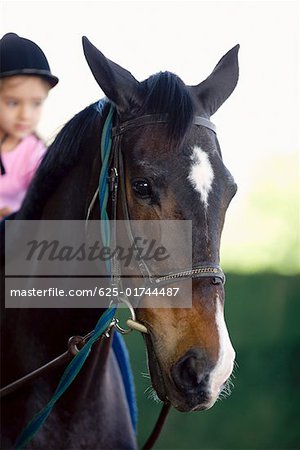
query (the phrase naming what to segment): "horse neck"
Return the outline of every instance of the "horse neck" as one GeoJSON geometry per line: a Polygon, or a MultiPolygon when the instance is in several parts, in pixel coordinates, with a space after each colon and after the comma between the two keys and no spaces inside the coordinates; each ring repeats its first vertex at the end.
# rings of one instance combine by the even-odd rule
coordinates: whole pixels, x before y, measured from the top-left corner
{"type": "MultiPolygon", "coordinates": [[[[6,359],[12,359],[13,364],[8,367],[5,376],[9,382],[42,365],[62,353],[66,351],[68,339],[73,335],[84,335],[93,329],[96,323],[95,311],[91,309],[82,310],[70,309],[23,309],[19,310],[5,309],[4,301],[5,297],[1,295],[1,304],[3,324],[2,330],[3,342],[2,350],[6,359]]],[[[100,138],[103,119],[101,115],[93,113],[91,124],[92,131],[83,133],[79,146],[76,150],[76,161],[68,171],[58,166],[57,173],[50,172],[51,185],[47,186],[47,173],[50,157],[45,165],[41,164],[40,173],[38,172],[29,190],[21,209],[16,215],[15,220],[29,220],[33,219],[46,220],[85,220],[87,207],[98,184],[100,164],[100,138]],[[45,188],[45,195],[39,194],[45,188]],[[42,207],[42,200],[45,200],[42,207]]],[[[60,140],[58,135],[57,141],[47,150],[55,155],[59,153],[60,140]]],[[[4,254],[1,260],[1,277],[4,277],[4,254]]],[[[3,380],[4,385],[7,380],[3,380]]],[[[2,289],[1,294],[5,293],[2,289]]]]}
{"type": "MultiPolygon", "coordinates": [[[[66,442],[67,434],[72,442],[68,442],[68,448],[78,448],[78,433],[86,436],[86,440],[91,440],[89,448],[96,448],[101,439],[104,448],[108,448],[110,442],[117,438],[115,434],[116,427],[111,425],[115,421],[120,421],[123,435],[122,439],[133,442],[131,448],[135,448],[135,440],[128,409],[115,359],[109,356],[111,343],[109,339],[105,339],[95,343],[85,364],[76,378],[57,404],[47,422],[47,426],[43,427],[36,437],[37,448],[57,448],[62,442],[66,442]],[[116,407],[120,415],[116,414],[116,407]],[[47,445],[52,442],[51,447],[47,445]]],[[[3,369],[2,383],[5,384],[40,366],[66,349],[65,338],[70,330],[70,325],[67,320],[63,320],[64,326],[55,321],[56,310],[43,311],[47,314],[39,316],[40,311],[31,310],[30,318],[27,310],[18,319],[18,325],[12,334],[4,334],[6,343],[10,345],[2,355],[3,359],[2,369],[3,369]],[[34,331],[34,341],[29,335],[30,329],[34,331]],[[47,326],[42,318],[48,316],[47,326]],[[59,331],[60,327],[63,333],[59,331]]],[[[4,420],[3,429],[8,429],[7,434],[13,442],[24,426],[38,410],[44,407],[52,396],[65,367],[58,367],[33,381],[27,388],[23,388],[9,400],[4,420]],[[17,410],[17,417],[12,421],[17,410]]],[[[69,320],[74,326],[75,311],[70,311],[69,320]]],[[[87,325],[88,317],[79,312],[83,318],[81,326],[87,325]]],[[[114,448],[124,447],[117,440],[114,448]]]]}
{"type": "Polygon", "coordinates": [[[45,205],[40,219],[45,220],[61,220],[65,219],[70,220],[83,220],[86,218],[88,206],[98,186],[99,172],[100,163],[99,160],[99,146],[97,149],[97,143],[93,143],[90,148],[95,151],[87,153],[87,148],[83,148],[79,163],[62,179],[59,186],[50,198],[49,197],[45,205]]]}
{"type": "MultiPolygon", "coordinates": [[[[15,361],[19,356],[23,361],[16,365],[16,371],[21,373],[12,374],[10,381],[43,364],[66,350],[68,339],[72,335],[88,333],[95,325],[95,312],[91,309],[84,310],[68,309],[37,309],[5,309],[5,297],[1,295],[1,304],[3,323],[3,342],[13,342],[12,346],[8,345],[2,350],[8,354],[12,351],[11,356],[15,361]],[[28,358],[24,358],[23,351],[27,348],[36,347],[33,352],[26,352],[28,358]]],[[[78,153],[78,161],[60,180],[55,189],[49,188],[50,193],[41,210],[35,205],[36,191],[43,189],[42,180],[37,180],[31,187],[21,209],[16,215],[15,220],[29,220],[33,219],[46,220],[59,220],[63,219],[78,220],[84,220],[88,203],[92,197],[98,183],[99,171],[99,130],[96,129],[92,136],[82,140],[78,153]]],[[[4,278],[4,254],[1,263],[1,277],[4,278]]],[[[0,294],[4,294],[4,284],[0,294]]]]}
{"type": "MultiPolygon", "coordinates": [[[[103,343],[95,345],[79,375],[55,407],[54,412],[48,420],[56,425],[44,428],[38,435],[39,448],[47,448],[49,441],[53,443],[52,448],[57,448],[61,442],[65,442],[66,431],[76,439],[69,447],[77,449],[80,430],[90,427],[85,434],[91,440],[89,448],[95,448],[100,442],[107,442],[103,449],[115,444],[114,448],[124,448],[125,443],[131,448],[135,448],[135,440],[127,405],[116,362],[113,357],[108,357],[110,342],[106,339],[103,343]],[[105,433],[122,429],[122,441],[114,442],[115,436],[108,434],[106,440],[105,433]],[[85,413],[80,415],[74,422],[74,412],[82,409],[85,413]],[[117,426],[107,426],[108,415],[111,423],[117,421],[117,426]],[[87,424],[87,417],[93,426],[87,424]],[[119,414],[115,414],[117,406],[119,414]]],[[[102,311],[90,309],[35,309],[7,310],[3,309],[2,346],[1,384],[5,385],[21,377],[51,360],[66,351],[69,337],[76,335],[84,335],[93,329],[102,311]]],[[[38,190],[43,188],[43,183],[47,183],[47,169],[46,164],[34,182],[16,219],[22,220],[39,219],[51,220],[56,219],[85,220],[87,208],[98,185],[100,162],[100,147],[99,143],[103,118],[92,119],[99,124],[91,137],[81,142],[76,163],[61,176],[52,177],[52,184],[44,196],[35,195],[38,190]]],[[[37,379],[27,388],[8,402],[7,420],[8,434],[15,439],[20,430],[38,409],[42,408],[53,394],[63,370],[59,368],[37,379]],[[14,422],[10,421],[16,411],[20,413],[14,422]]],[[[97,205],[92,216],[97,210],[99,219],[99,208],[97,205]]]]}

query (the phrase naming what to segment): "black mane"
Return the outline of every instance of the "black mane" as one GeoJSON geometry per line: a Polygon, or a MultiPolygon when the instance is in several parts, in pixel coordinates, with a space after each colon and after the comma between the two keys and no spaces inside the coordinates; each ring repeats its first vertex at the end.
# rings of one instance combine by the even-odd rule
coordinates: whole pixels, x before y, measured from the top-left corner
{"type": "Polygon", "coordinates": [[[148,114],[168,114],[169,120],[168,125],[169,137],[175,140],[181,140],[184,136],[192,123],[194,112],[194,107],[192,99],[187,87],[178,76],[170,72],[166,71],[157,73],[141,83],[146,96],[140,111],[139,110],[139,115],[148,114]]]}

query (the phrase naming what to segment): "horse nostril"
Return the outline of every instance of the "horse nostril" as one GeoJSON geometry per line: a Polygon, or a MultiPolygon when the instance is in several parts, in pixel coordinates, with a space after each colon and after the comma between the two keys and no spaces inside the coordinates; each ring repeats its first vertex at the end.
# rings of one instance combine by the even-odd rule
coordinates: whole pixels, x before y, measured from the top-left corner
{"type": "Polygon", "coordinates": [[[209,374],[207,360],[202,352],[191,350],[173,366],[172,371],[171,369],[173,379],[179,390],[187,394],[196,394],[202,398],[206,398],[207,396],[210,373],[209,374]]]}

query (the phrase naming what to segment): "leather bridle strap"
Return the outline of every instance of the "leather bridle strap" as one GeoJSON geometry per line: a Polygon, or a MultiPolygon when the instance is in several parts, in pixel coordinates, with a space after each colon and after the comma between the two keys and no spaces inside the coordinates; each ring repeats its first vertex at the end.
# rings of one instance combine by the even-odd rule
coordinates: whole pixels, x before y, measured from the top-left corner
{"type": "Polygon", "coordinates": [[[62,366],[68,362],[78,353],[80,348],[85,344],[91,333],[83,337],[79,336],[73,336],[69,338],[68,345],[68,350],[62,354],[50,361],[44,365],[13,382],[0,389],[0,399],[5,397],[25,386],[37,378],[49,372],[49,371],[62,366]]]}
{"type": "Polygon", "coordinates": [[[216,133],[216,128],[215,124],[212,123],[209,119],[199,116],[195,116],[193,122],[194,125],[197,125],[202,126],[211,130],[215,133],[216,133]]]}
{"type": "Polygon", "coordinates": [[[170,412],[171,404],[169,403],[164,403],[163,405],[159,416],[153,430],[151,434],[142,448],[142,450],[151,450],[153,447],[159,436],[161,432],[168,414],[170,412]]]}
{"type": "MultiPolygon", "coordinates": [[[[116,135],[120,135],[127,131],[142,126],[161,123],[163,124],[169,122],[169,118],[168,114],[149,114],[129,120],[121,122],[114,127],[112,131],[113,139],[116,135]]],[[[200,116],[194,116],[192,124],[202,126],[209,129],[215,133],[216,133],[216,126],[208,119],[204,117],[200,116]]]]}

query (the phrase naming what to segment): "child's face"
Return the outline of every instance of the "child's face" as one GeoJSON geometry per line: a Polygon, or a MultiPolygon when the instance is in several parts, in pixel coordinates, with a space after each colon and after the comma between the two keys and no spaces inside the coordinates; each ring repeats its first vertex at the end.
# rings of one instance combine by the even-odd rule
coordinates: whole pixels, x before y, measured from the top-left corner
{"type": "Polygon", "coordinates": [[[33,132],[34,132],[39,121],[44,101],[46,99],[49,89],[47,82],[38,77],[32,76],[14,76],[5,78],[1,81],[0,90],[0,130],[6,134],[18,140],[22,139],[33,132]]]}

